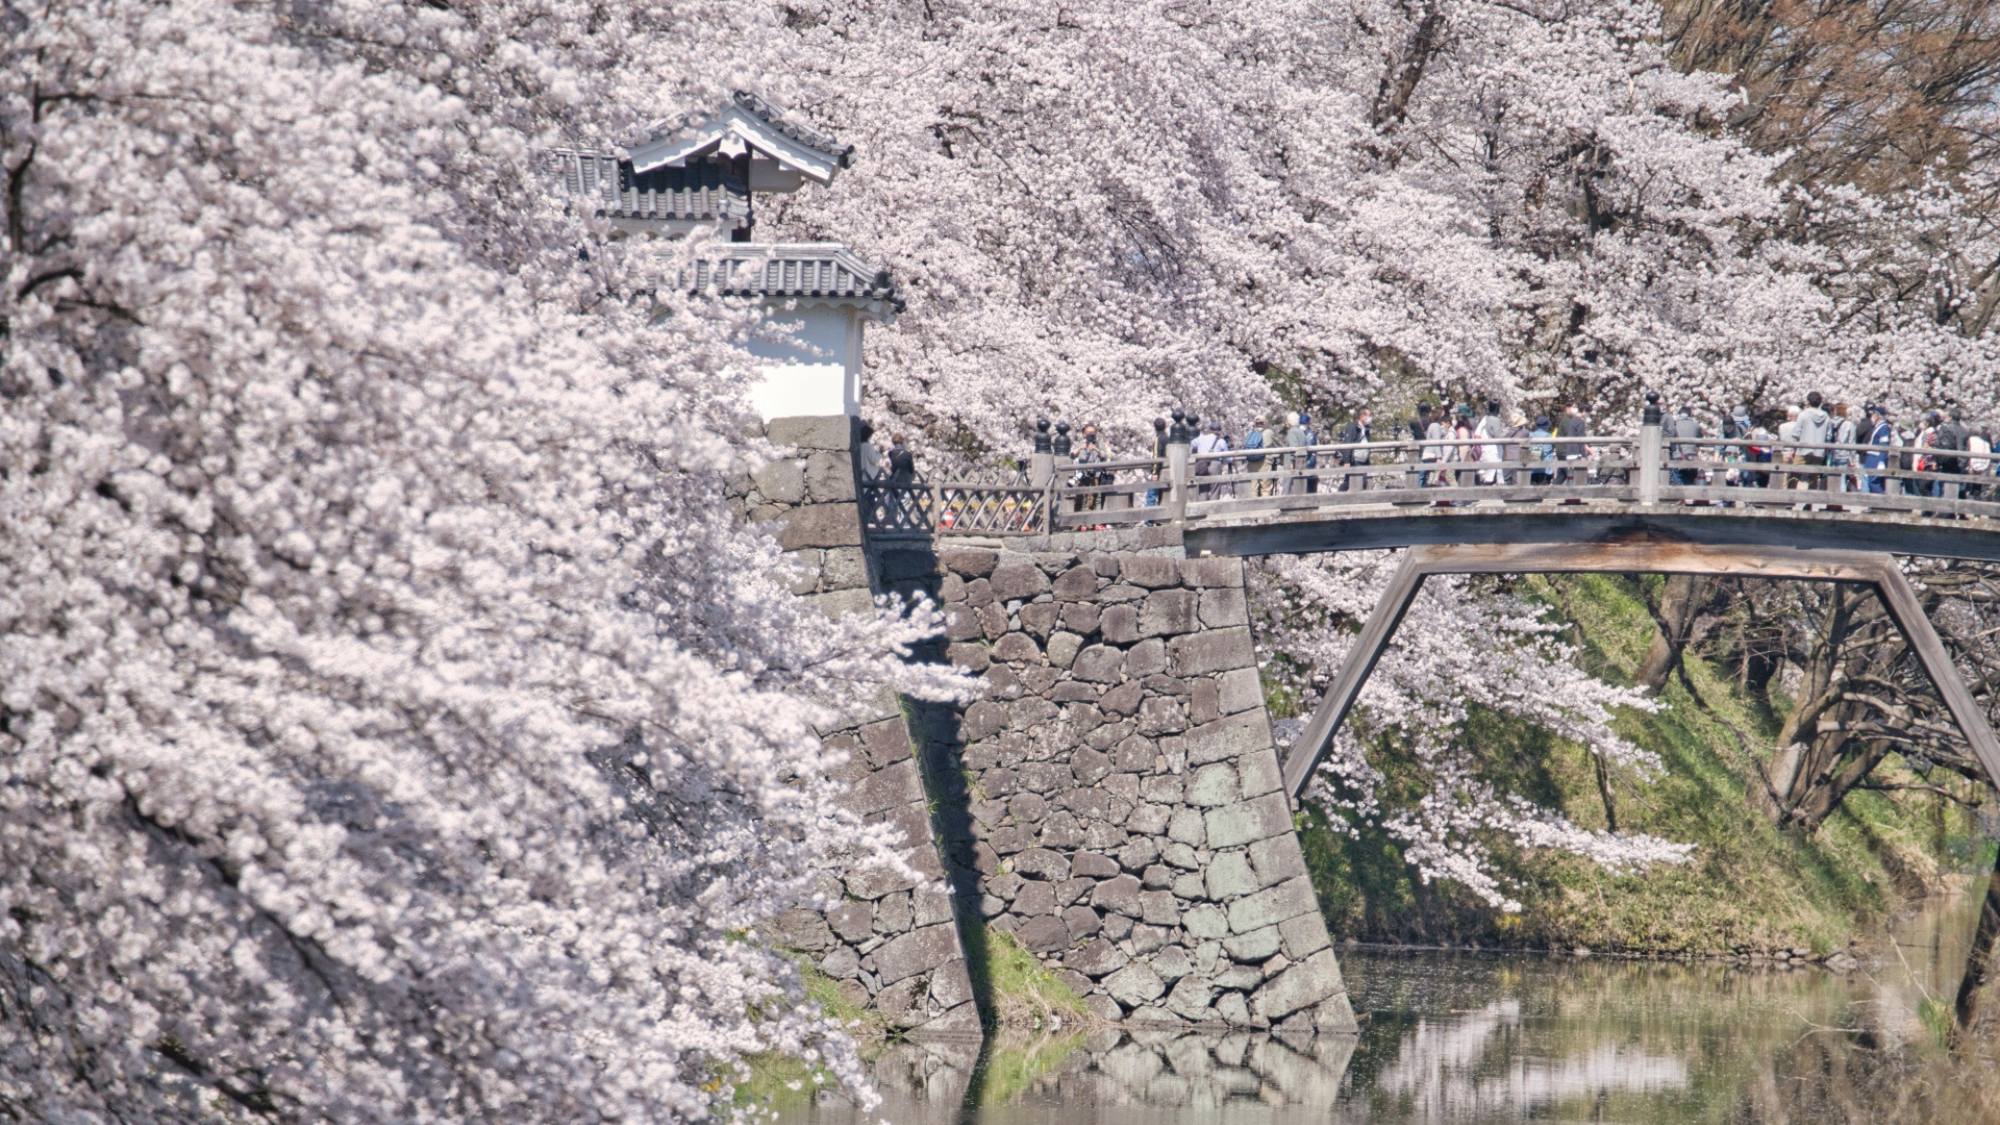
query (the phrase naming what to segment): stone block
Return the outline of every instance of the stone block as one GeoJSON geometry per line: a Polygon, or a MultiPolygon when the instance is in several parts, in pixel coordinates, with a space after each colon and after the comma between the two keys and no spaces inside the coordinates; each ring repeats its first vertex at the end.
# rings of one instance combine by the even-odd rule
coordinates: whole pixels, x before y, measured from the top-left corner
{"type": "MultiPolygon", "coordinates": [[[[1170,890],[1143,891],[1140,896],[1141,919],[1150,924],[1168,927],[1178,927],[1181,921],[1181,912],[1175,896],[1170,890]]],[[[1161,867],[1163,873],[1167,870],[1161,867]]]]}
{"type": "Polygon", "coordinates": [[[965,581],[963,602],[967,605],[977,608],[996,603],[997,599],[991,588],[990,582],[983,577],[965,581]]]}
{"type": "Polygon", "coordinates": [[[837,547],[859,547],[862,542],[858,509],[852,504],[822,504],[797,506],[784,515],[779,533],[779,544],[783,550],[793,550],[808,547],[832,548],[837,547]]]}
{"type": "Polygon", "coordinates": [[[1173,775],[1156,775],[1143,778],[1141,789],[1142,800],[1169,805],[1177,805],[1183,800],[1184,790],[1183,778],[1173,775]]]}
{"type": "Polygon", "coordinates": [[[1100,605],[1108,606],[1140,601],[1147,593],[1143,587],[1121,583],[1099,591],[1096,600],[1100,605]]]}
{"type": "Polygon", "coordinates": [[[895,764],[870,773],[850,790],[849,800],[852,808],[861,815],[868,816],[906,803],[921,802],[925,799],[918,767],[914,757],[909,757],[895,764]]]}
{"type": "MultiPolygon", "coordinates": [[[[1144,690],[1130,680],[1104,693],[1104,699],[1097,704],[1109,715],[1134,715],[1138,709],[1144,690]]],[[[1132,662],[1132,653],[1126,653],[1126,663],[1132,662]]],[[[1050,645],[1050,651],[1054,651],[1054,645],[1050,645]]]]}
{"type": "Polygon", "coordinates": [[[1317,904],[1310,881],[1302,876],[1238,899],[1228,904],[1227,909],[1231,932],[1241,935],[1281,923],[1304,913],[1317,912],[1317,904]]]}
{"type": "Polygon", "coordinates": [[[1205,898],[1207,893],[1203,876],[1198,872],[1186,872],[1175,877],[1171,886],[1172,890],[1177,897],[1188,902],[1198,902],[1205,898]]]}
{"type": "Polygon", "coordinates": [[[1141,638],[1176,635],[1194,632],[1198,626],[1197,617],[1198,596],[1193,590],[1166,589],[1156,591],[1148,596],[1141,605],[1138,622],[1138,633],[1141,638]]]}
{"type": "Polygon", "coordinates": [[[1159,753],[1154,742],[1141,736],[1134,735],[1118,742],[1113,754],[1114,765],[1118,770],[1138,773],[1153,769],[1159,753]]]}
{"type": "MultiPolygon", "coordinates": [[[[984,578],[991,574],[995,568],[999,557],[997,552],[987,549],[962,548],[941,551],[939,563],[948,571],[968,579],[984,578]]],[[[971,597],[971,588],[969,584],[967,597],[971,597]]]]}
{"type": "Polygon", "coordinates": [[[1255,752],[1271,753],[1272,738],[1268,720],[1262,709],[1235,714],[1191,729],[1183,737],[1191,766],[1228,760],[1255,752]]]}
{"type": "Polygon", "coordinates": [[[854,419],[847,415],[827,415],[783,417],[770,420],[765,434],[774,445],[794,447],[805,450],[824,450],[847,451],[854,445],[854,419]]]}
{"type": "Polygon", "coordinates": [[[871,902],[850,900],[842,903],[827,913],[827,921],[836,935],[843,941],[850,944],[856,944],[866,940],[874,931],[874,911],[871,902]]]}
{"type": "Polygon", "coordinates": [[[1214,588],[1241,588],[1244,584],[1244,566],[1241,560],[1232,558],[1193,558],[1180,561],[1183,584],[1191,587],[1214,588]]]}
{"type": "Polygon", "coordinates": [[[995,735],[1006,729],[1008,714],[1005,705],[989,700],[977,700],[965,709],[961,723],[961,736],[969,743],[995,735]]]}
{"type": "Polygon", "coordinates": [[[1093,978],[1102,977],[1118,970],[1129,962],[1129,957],[1118,949],[1110,940],[1098,938],[1071,950],[1063,958],[1062,964],[1067,968],[1093,978]]]}
{"type": "Polygon", "coordinates": [[[1305,960],[1313,954],[1330,946],[1330,938],[1321,915],[1317,910],[1294,917],[1278,925],[1284,954],[1295,961],[1305,960]]]}
{"type": "Polygon", "coordinates": [[[803,909],[788,911],[772,920],[769,926],[779,945],[791,949],[812,952],[825,951],[837,944],[834,931],[829,927],[829,920],[817,912],[803,909]]]}
{"type": "Polygon", "coordinates": [[[958,642],[946,646],[945,657],[947,662],[975,673],[984,671],[991,665],[991,659],[987,645],[977,642],[958,642]]]}
{"type": "Polygon", "coordinates": [[[1134,807],[1126,822],[1126,826],[1131,832],[1151,836],[1157,836],[1165,831],[1170,819],[1172,810],[1166,805],[1151,803],[1140,803],[1134,807]]]}
{"type": "Polygon", "coordinates": [[[1249,620],[1245,592],[1240,589],[1209,589],[1200,592],[1198,617],[1202,627],[1213,628],[1247,625],[1249,620]]]}
{"type": "Polygon", "coordinates": [[[1090,878],[1073,876],[1056,886],[1056,899],[1058,906],[1066,908],[1079,903],[1095,885],[1097,880],[1090,878]]]}
{"type": "Polygon", "coordinates": [[[1041,663],[1044,659],[1043,652],[1031,637],[1024,633],[1010,632],[1001,637],[993,646],[991,652],[993,659],[1019,664],[1028,663],[1041,663]]]}
{"type": "Polygon", "coordinates": [[[1057,882],[1067,879],[1070,874],[1070,862],[1060,854],[1048,848],[1031,848],[1016,855],[1012,863],[1013,870],[1028,878],[1057,882]]]}
{"type": "Polygon", "coordinates": [[[920,927],[951,921],[953,917],[953,904],[951,893],[944,889],[920,888],[913,892],[913,924],[920,927]]]}
{"type": "Polygon", "coordinates": [[[1169,983],[1176,981],[1188,975],[1194,971],[1193,959],[1185,948],[1177,945],[1170,945],[1149,958],[1149,964],[1169,983]]]}
{"type": "Polygon", "coordinates": [[[1138,1007],[1160,997],[1165,992],[1165,984],[1159,974],[1143,961],[1134,961],[1108,976],[1100,983],[1103,990],[1127,1009],[1138,1007]]]}
{"type": "Polygon", "coordinates": [[[818,963],[821,971],[838,980],[851,980],[859,975],[859,955],[851,948],[845,945],[838,945],[818,963]]]}
{"type": "Polygon", "coordinates": [[[1315,1005],[1342,991],[1336,958],[1330,949],[1320,951],[1302,962],[1295,964],[1267,982],[1251,996],[1251,1006],[1259,1017],[1275,1022],[1295,1012],[1315,1005]]]}
{"type": "Polygon", "coordinates": [[[1078,634],[1087,636],[1098,631],[1100,625],[1101,609],[1097,605],[1086,602],[1074,602],[1062,606],[1060,621],[1062,627],[1078,634]]]}
{"type": "Polygon", "coordinates": [[[1038,640],[1046,638],[1053,629],[1060,611],[1060,606],[1053,602],[1036,602],[1021,607],[1017,615],[1022,629],[1038,640]]]}
{"type": "Polygon", "coordinates": [[[1288,832],[1291,828],[1289,805],[1283,793],[1272,793],[1233,805],[1211,809],[1204,814],[1208,846],[1219,849],[1244,845],[1288,832]]]}
{"type": "Polygon", "coordinates": [[[1203,808],[1224,806],[1236,803],[1241,796],[1236,768],[1227,761],[1207,764],[1196,769],[1186,788],[1186,802],[1190,805],[1203,808]]]}
{"type": "Polygon", "coordinates": [[[1057,668],[1070,668],[1084,645],[1083,637],[1067,631],[1060,631],[1053,634],[1047,642],[1046,657],[1049,664],[1057,668]]]}
{"type": "Polygon", "coordinates": [[[1293,835],[1287,834],[1256,842],[1249,849],[1250,862],[1255,869],[1259,886],[1268,886],[1308,874],[1300,847],[1293,835]]]}
{"type": "Polygon", "coordinates": [[[1102,929],[1102,922],[1097,912],[1088,906],[1079,904],[1070,906],[1062,911],[1061,917],[1073,940],[1091,937],[1102,929]]]}
{"type": "Polygon", "coordinates": [[[1183,917],[1183,927],[1191,937],[1204,940],[1225,938],[1229,933],[1226,914],[1222,908],[1213,904],[1200,904],[1188,910],[1183,917]]]}
{"type": "Polygon", "coordinates": [[[891,936],[909,931],[912,927],[912,901],[910,892],[900,891],[885,897],[876,904],[872,924],[873,930],[878,933],[891,936]]]}
{"type": "Polygon", "coordinates": [[[1238,627],[1210,630],[1174,637],[1168,643],[1170,666],[1173,674],[1184,677],[1204,675],[1236,669],[1254,667],[1254,653],[1248,627],[1238,627]]]}
{"type": "MultiPolygon", "coordinates": [[[[1073,680],[1063,680],[1054,685],[1048,698],[1057,703],[1084,702],[1096,702],[1101,699],[1104,689],[1099,685],[1089,684],[1073,680]]],[[[1057,643],[1053,638],[1048,649],[1053,661],[1056,651],[1057,643]]]]}
{"type": "Polygon", "coordinates": [[[1102,915],[1104,936],[1115,941],[1121,941],[1130,935],[1135,925],[1134,919],[1120,914],[1113,913],[1102,915]]]}
{"type": "Polygon", "coordinates": [[[1096,885],[1092,893],[1090,904],[1099,910],[1137,918],[1140,913],[1140,883],[1135,875],[1121,874],[1096,885]]]}
{"type": "Polygon", "coordinates": [[[875,557],[881,579],[886,582],[895,582],[933,579],[936,574],[936,559],[929,549],[904,549],[886,548],[875,551],[875,557]]]}
{"type": "Polygon", "coordinates": [[[1224,950],[1231,959],[1241,964],[1260,964],[1269,960],[1281,951],[1281,935],[1278,925],[1268,925],[1244,934],[1234,935],[1223,940],[1224,950]]]}
{"type": "Polygon", "coordinates": [[[1117,683],[1120,678],[1124,655],[1120,650],[1104,645],[1095,645],[1082,649],[1076,656],[1071,667],[1071,673],[1075,678],[1089,682],[1110,684],[1117,683]]]}
{"type": "Polygon", "coordinates": [[[1138,837],[1130,840],[1117,851],[1117,858],[1121,866],[1128,872],[1138,873],[1154,863],[1159,857],[1159,847],[1157,842],[1147,837],[1138,837]]]}
{"type": "Polygon", "coordinates": [[[1045,953],[1066,949],[1071,945],[1071,934],[1061,918],[1045,914],[1027,919],[1015,932],[1015,936],[1030,952],[1045,953]]]}
{"type": "Polygon", "coordinates": [[[994,594],[1001,600],[1026,600],[1048,591],[1050,587],[1049,579],[1039,568],[1029,564],[1009,562],[994,567],[988,579],[994,594]]]}
{"type": "Polygon", "coordinates": [[[1073,602],[1087,599],[1096,592],[1099,584],[1099,577],[1089,565],[1078,565],[1064,571],[1052,582],[1052,589],[1057,598],[1073,602]]]}
{"type": "Polygon", "coordinates": [[[804,599],[830,619],[838,619],[846,616],[872,613],[874,609],[873,594],[866,588],[839,590],[808,596],[804,599]]]}
{"type": "Polygon", "coordinates": [[[1219,684],[1215,678],[1202,678],[1193,682],[1190,697],[1190,718],[1194,724],[1206,724],[1220,718],[1222,713],[1219,706],[1219,684]]]}
{"type": "Polygon", "coordinates": [[[1076,748],[1071,754],[1070,769],[1075,780],[1079,785],[1092,786],[1105,779],[1111,772],[1113,763],[1109,755],[1086,746],[1076,748]]]}
{"type": "Polygon", "coordinates": [[[1221,1021],[1235,1027],[1251,1026],[1251,1017],[1248,1002],[1241,993],[1229,992],[1221,995],[1215,1002],[1215,1012],[1221,1021]]]}
{"type": "Polygon", "coordinates": [[[874,971],[885,985],[901,980],[937,967],[959,956],[955,928],[947,923],[915,929],[891,939],[870,955],[874,971]]]}
{"type": "Polygon", "coordinates": [[[1221,902],[1254,892],[1264,885],[1259,882],[1246,852],[1237,849],[1216,853],[1205,869],[1205,882],[1208,899],[1221,902]]]}
{"type": "Polygon", "coordinates": [[[929,999],[936,1008],[943,1009],[955,1008],[973,999],[972,987],[966,962],[961,958],[948,963],[932,974],[929,987],[929,999]]]}
{"type": "Polygon", "coordinates": [[[1148,891],[1163,891],[1170,888],[1174,877],[1173,871],[1164,864],[1149,864],[1141,874],[1141,886],[1148,891]]]}
{"type": "Polygon", "coordinates": [[[1202,862],[1195,849],[1187,844],[1177,841],[1170,841],[1162,846],[1162,859],[1170,865],[1183,870],[1195,871],[1200,869],[1202,862]]]}
{"type": "Polygon", "coordinates": [[[1197,809],[1183,807],[1175,810],[1169,822],[1168,833],[1171,840],[1195,847],[1201,847],[1206,840],[1206,824],[1204,815],[1197,809]]]}
{"type": "Polygon", "coordinates": [[[1043,823],[1039,837],[1041,843],[1047,847],[1066,850],[1076,848],[1085,844],[1085,834],[1082,826],[1072,814],[1065,812],[1057,812],[1049,816],[1043,823]]]}
{"type": "Polygon", "coordinates": [[[1150,736],[1176,734],[1189,729],[1186,708],[1178,701],[1170,698],[1152,697],[1144,700],[1138,711],[1137,719],[1139,734],[1150,736]]]}
{"type": "Polygon", "coordinates": [[[1073,873],[1078,876],[1105,879],[1114,879],[1120,874],[1121,870],[1117,863],[1109,857],[1091,852],[1078,852],[1072,862],[1073,873]]]}
{"type": "Polygon", "coordinates": [[[1167,1007],[1176,1014],[1190,1021],[1205,1022],[1215,1019],[1215,1013],[1211,1006],[1216,990],[1210,985],[1194,976],[1184,976],[1174,986],[1167,999],[1167,1007]]]}
{"type": "Polygon", "coordinates": [[[804,467],[805,486],[810,500],[821,503],[855,502],[857,494],[853,457],[845,450],[835,451],[817,451],[808,455],[804,467]]]}
{"type": "Polygon", "coordinates": [[[800,504],[806,499],[806,485],[804,464],[801,460],[787,458],[772,461],[753,471],[752,480],[758,492],[768,501],[781,504],[800,504]]]}
{"type": "Polygon", "coordinates": [[[1143,923],[1135,924],[1131,936],[1131,944],[1134,953],[1143,955],[1161,948],[1166,945],[1171,933],[1167,928],[1143,923]]]}
{"type": "Polygon", "coordinates": [[[1243,796],[1248,799],[1280,790],[1282,781],[1275,752],[1260,752],[1254,751],[1239,758],[1236,763],[1243,796]]]}
{"type": "Polygon", "coordinates": [[[1265,702],[1258,670],[1253,667],[1233,670],[1225,673],[1218,678],[1219,692],[1219,708],[1222,714],[1229,715],[1261,706],[1265,702]]]}
{"type": "Polygon", "coordinates": [[[1159,638],[1151,638],[1134,645],[1128,652],[1125,664],[1125,672],[1135,680],[1153,676],[1166,671],[1168,664],[1166,642],[1159,638]]]}
{"type": "Polygon", "coordinates": [[[1120,559],[1120,577],[1123,582],[1149,589],[1157,589],[1178,586],[1181,580],[1181,560],[1160,556],[1131,555],[1120,559]]]}
{"type": "Polygon", "coordinates": [[[1112,605],[1102,610],[1099,619],[1100,634],[1107,643],[1120,644],[1129,644],[1140,639],[1139,623],[1140,611],[1138,607],[1128,604],[1112,605]]]}

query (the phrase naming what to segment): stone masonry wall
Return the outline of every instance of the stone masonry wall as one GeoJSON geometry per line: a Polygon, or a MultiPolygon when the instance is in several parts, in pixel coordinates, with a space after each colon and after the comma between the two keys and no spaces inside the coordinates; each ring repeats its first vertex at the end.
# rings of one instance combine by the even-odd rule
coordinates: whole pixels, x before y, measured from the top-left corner
{"type": "Polygon", "coordinates": [[[938,828],[963,896],[961,921],[1009,932],[1087,999],[1097,1016],[1118,1022],[1351,1031],[1355,1022],[1293,828],[1253,654],[1241,559],[1187,559],[1171,528],[1036,539],[873,544],[871,553],[885,588],[932,593],[947,610],[949,660],[981,674],[987,691],[970,706],[925,715],[913,727],[923,743],[934,800],[964,815],[939,817],[938,828]]]}
{"type": "MultiPolygon", "coordinates": [[[[850,808],[870,821],[895,823],[909,842],[903,857],[927,880],[924,885],[880,871],[856,871],[825,891],[840,904],[828,912],[794,911],[775,921],[771,929],[781,944],[808,957],[856,1002],[878,1010],[892,1026],[919,1031],[977,1031],[980,1023],[954,917],[954,895],[939,881],[946,875],[935,841],[913,741],[896,698],[887,692],[856,705],[837,728],[822,732],[824,747],[847,758],[839,775],[850,784],[850,808]]],[[[793,592],[832,615],[872,611],[872,581],[857,508],[854,420],[838,416],[773,420],[766,431],[772,442],[797,450],[794,457],[773,462],[744,483],[739,500],[754,521],[777,521],[781,546],[803,566],[793,592]]]]}

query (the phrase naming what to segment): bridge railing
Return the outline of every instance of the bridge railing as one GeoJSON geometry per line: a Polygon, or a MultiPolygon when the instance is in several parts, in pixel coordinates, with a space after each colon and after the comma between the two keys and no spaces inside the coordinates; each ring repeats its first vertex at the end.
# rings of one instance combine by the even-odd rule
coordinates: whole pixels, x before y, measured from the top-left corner
{"type": "Polygon", "coordinates": [[[957,482],[929,480],[901,482],[876,477],[861,483],[859,497],[864,532],[879,538],[925,538],[940,534],[999,536],[1044,534],[1049,530],[1050,488],[1023,483],[957,482]]]}
{"type": "Polygon", "coordinates": [[[1283,519],[1328,510],[1591,504],[1728,506],[1742,509],[1803,507],[2000,520],[2000,479],[1992,474],[2000,455],[1900,446],[1781,443],[1774,439],[1666,437],[1659,424],[1647,424],[1635,435],[1396,440],[1192,453],[1186,445],[1166,444],[1166,456],[1083,463],[1040,449],[1027,477],[1011,482],[866,481],[862,489],[864,525],[872,535],[1029,535],[1061,530],[1244,518],[1264,514],[1283,519]]]}

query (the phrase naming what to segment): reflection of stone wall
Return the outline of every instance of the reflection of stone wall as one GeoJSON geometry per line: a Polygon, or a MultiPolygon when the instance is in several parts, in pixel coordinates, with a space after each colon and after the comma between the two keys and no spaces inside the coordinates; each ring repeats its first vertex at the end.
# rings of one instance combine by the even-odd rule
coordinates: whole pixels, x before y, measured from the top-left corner
{"type": "MultiPolygon", "coordinates": [[[[781,944],[808,955],[858,1001],[880,1010],[895,1027],[977,1031],[979,1023],[953,917],[951,893],[938,882],[944,873],[934,841],[917,760],[896,698],[886,693],[852,708],[845,727],[822,733],[826,749],[845,754],[844,778],[852,784],[850,807],[869,820],[894,823],[909,843],[903,857],[930,882],[926,887],[883,871],[856,871],[827,892],[841,903],[827,914],[797,910],[775,921],[773,929],[781,944]]],[[[778,520],[780,544],[803,566],[793,593],[809,598],[830,615],[873,611],[873,597],[856,501],[853,419],[836,417],[776,419],[767,428],[772,442],[797,449],[797,457],[774,462],[753,476],[741,501],[753,520],[778,520]]]]}
{"type": "Polygon", "coordinates": [[[949,857],[978,873],[979,914],[1034,952],[1108,1020],[1350,1030],[1354,1021],[1290,819],[1252,650],[1241,560],[1184,558],[1176,533],[1165,528],[1031,540],[940,543],[936,553],[878,542],[874,564],[894,588],[931,592],[948,611],[949,659],[984,676],[985,696],[946,720],[920,723],[935,782],[948,777],[965,808],[960,831],[940,817],[949,857]]]}
{"type": "MultiPolygon", "coordinates": [[[[1115,1106],[1205,1109],[1229,1106],[1306,1107],[1321,1113],[1334,1114],[1344,1075],[1357,1041],[1354,1036],[1241,1032],[1217,1033],[1163,1029],[1106,1029],[1065,1045],[1063,1040],[1000,1040],[985,1048],[987,1071],[982,1074],[974,1064],[982,1052],[976,1043],[927,1042],[888,1045],[871,1060],[871,1080],[886,1100],[879,1114],[894,1120],[951,1120],[953,1107],[964,1104],[991,1106],[997,1097],[1025,1108],[1052,1105],[1075,1111],[1087,1106],[1096,1111],[1115,1106]],[[1021,1087],[996,1090],[989,1084],[992,1071],[1010,1074],[1046,1065],[1021,1087]]],[[[822,1118],[840,1121],[841,1115],[823,1111],[846,1100],[839,1091],[829,1091],[822,1096],[822,1118]]],[[[1099,1114],[1071,1112],[1079,1119],[1099,1114]]]]}

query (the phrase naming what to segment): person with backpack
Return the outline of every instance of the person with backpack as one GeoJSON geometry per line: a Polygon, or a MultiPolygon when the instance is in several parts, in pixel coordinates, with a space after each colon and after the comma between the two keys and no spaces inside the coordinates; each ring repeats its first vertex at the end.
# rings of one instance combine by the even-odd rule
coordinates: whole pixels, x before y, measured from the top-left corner
{"type": "MultiPolygon", "coordinates": [[[[1966,450],[1970,432],[1963,422],[1963,410],[1954,406],[1946,413],[1943,421],[1937,428],[1935,442],[1938,450],[1956,453],[1966,450]]],[[[1964,473],[1966,460],[1962,457],[1940,455],[1935,472],[1959,475],[1964,473]]],[[[1947,482],[1939,481],[1932,495],[1944,496],[1952,494],[1960,482],[1947,482]]]]}
{"type": "MultiPolygon", "coordinates": [[[[1683,401],[1673,413],[1667,433],[1674,440],[1669,449],[1671,461],[1690,462],[1699,460],[1701,447],[1687,443],[1687,439],[1698,439],[1704,436],[1700,424],[1694,417],[1689,405],[1683,401]]],[[[1699,483],[1699,469],[1691,466],[1670,468],[1668,475],[1671,482],[1681,487],[1690,487],[1699,483]]]]}
{"type": "MultiPolygon", "coordinates": [[[[1190,442],[1190,455],[1195,464],[1191,475],[1198,478],[1220,475],[1225,467],[1225,461],[1211,457],[1207,459],[1194,459],[1202,455],[1218,454],[1229,450],[1228,441],[1221,435],[1219,423],[1211,418],[1202,428],[1201,432],[1190,442]]],[[[1218,492],[1218,486],[1213,484],[1201,484],[1196,489],[1197,499],[1206,500],[1215,498],[1218,492]]]]}
{"type": "Polygon", "coordinates": [[[1529,475],[1529,483],[1538,486],[1549,485],[1554,479],[1554,446],[1550,440],[1554,435],[1553,426],[1549,416],[1538,416],[1529,435],[1530,445],[1530,459],[1534,467],[1529,475]]]}
{"type": "MultiPolygon", "coordinates": [[[[1260,416],[1255,418],[1244,434],[1241,448],[1249,454],[1245,459],[1245,470],[1252,475],[1264,473],[1267,458],[1259,452],[1266,446],[1268,438],[1265,420],[1260,416]]],[[[1253,486],[1253,496],[1260,497],[1271,495],[1275,490],[1275,481],[1267,479],[1256,479],[1253,486]]]]}
{"type": "MultiPolygon", "coordinates": [[[[1799,464],[1814,467],[1825,467],[1828,463],[1828,452],[1826,446],[1832,434],[1832,417],[1823,407],[1824,398],[1820,391],[1814,390],[1807,395],[1806,404],[1799,412],[1795,439],[1799,446],[1797,460],[1799,464]]],[[[1807,489],[1824,491],[1827,487],[1826,473],[1809,473],[1804,485],[1807,489]]]]}
{"type": "MultiPolygon", "coordinates": [[[[1482,444],[1472,447],[1470,460],[1483,465],[1497,466],[1504,457],[1503,440],[1506,434],[1506,428],[1499,415],[1499,404],[1497,400],[1488,399],[1485,405],[1485,411],[1474,428],[1474,436],[1482,440],[1482,444]]],[[[1498,467],[1478,469],[1476,476],[1478,483],[1485,485],[1495,485],[1500,483],[1501,475],[1498,467]]]]}
{"type": "MultiPolygon", "coordinates": [[[[1872,449],[1862,454],[1862,466],[1864,470],[1881,470],[1889,466],[1892,455],[1888,450],[1900,444],[1900,438],[1886,408],[1878,404],[1872,404],[1866,407],[1869,429],[1866,444],[1883,450],[1872,449]]],[[[1866,492],[1873,494],[1885,494],[1888,478],[1879,474],[1864,476],[1866,492]]]]}
{"type": "MultiPolygon", "coordinates": [[[[1373,441],[1372,430],[1372,410],[1362,406],[1343,430],[1339,440],[1346,445],[1364,444],[1373,441]]],[[[1370,462],[1371,450],[1340,450],[1336,456],[1340,463],[1351,466],[1367,466],[1370,462]]],[[[1369,480],[1367,473],[1349,473],[1345,477],[1339,489],[1344,492],[1359,492],[1367,489],[1369,480]]]]}
{"type": "MultiPolygon", "coordinates": [[[[1938,430],[1943,420],[1941,412],[1933,409],[1923,417],[1919,429],[1910,442],[1911,452],[1905,454],[1905,468],[1918,473],[1937,472],[1937,458],[1931,451],[1935,446],[1938,430]]],[[[1937,482],[1930,480],[1905,478],[1904,482],[1904,494],[1930,497],[1938,495],[1937,482]]]]}

